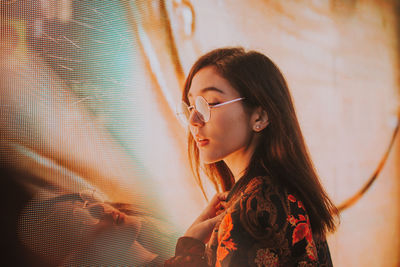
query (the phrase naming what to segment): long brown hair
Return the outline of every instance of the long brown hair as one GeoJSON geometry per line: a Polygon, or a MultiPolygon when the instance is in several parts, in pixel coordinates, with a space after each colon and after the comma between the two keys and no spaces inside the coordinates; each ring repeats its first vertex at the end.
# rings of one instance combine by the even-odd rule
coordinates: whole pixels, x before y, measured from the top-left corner
{"type": "MultiPolygon", "coordinates": [[[[303,201],[309,215],[314,234],[324,235],[326,231],[335,231],[335,217],[337,213],[337,209],[330,199],[320,183],[306,147],[297,118],[291,96],[286,81],[277,66],[267,56],[255,51],[246,51],[240,47],[234,48],[223,48],[214,50],[200,57],[192,67],[184,85],[182,100],[189,104],[187,95],[193,78],[198,71],[207,66],[214,66],[219,74],[229,82],[245,100],[242,102],[246,110],[254,110],[254,108],[260,107],[267,112],[270,124],[261,132],[262,135],[248,166],[247,173],[251,172],[256,168],[262,168],[275,181],[296,192],[303,201]]],[[[231,189],[235,182],[233,176],[228,167],[223,161],[210,164],[200,164],[199,152],[194,139],[189,132],[188,139],[188,152],[192,170],[204,195],[199,169],[203,169],[218,191],[226,191],[231,189]]]]}

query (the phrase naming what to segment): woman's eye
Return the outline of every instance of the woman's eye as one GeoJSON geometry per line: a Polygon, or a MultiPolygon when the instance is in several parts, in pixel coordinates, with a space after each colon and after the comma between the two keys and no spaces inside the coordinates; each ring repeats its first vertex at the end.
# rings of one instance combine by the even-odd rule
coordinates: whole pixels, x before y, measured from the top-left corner
{"type": "Polygon", "coordinates": [[[208,102],[209,106],[214,106],[219,104],[221,102],[214,102],[213,103],[209,103],[208,102]]]}

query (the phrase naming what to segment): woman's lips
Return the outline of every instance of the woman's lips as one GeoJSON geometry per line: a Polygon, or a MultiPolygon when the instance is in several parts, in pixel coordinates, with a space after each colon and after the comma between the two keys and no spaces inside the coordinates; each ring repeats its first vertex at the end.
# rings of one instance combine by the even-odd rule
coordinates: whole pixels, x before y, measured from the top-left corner
{"type": "Polygon", "coordinates": [[[124,224],[125,220],[125,214],[121,212],[120,212],[117,220],[117,224],[119,225],[124,224]]]}
{"type": "Polygon", "coordinates": [[[113,218],[114,224],[119,225],[124,223],[125,219],[125,215],[121,212],[112,212],[112,216],[113,218]]]}
{"type": "Polygon", "coordinates": [[[209,142],[209,140],[207,139],[201,139],[203,140],[198,140],[197,143],[198,146],[201,147],[202,147],[208,144],[209,142]]]}

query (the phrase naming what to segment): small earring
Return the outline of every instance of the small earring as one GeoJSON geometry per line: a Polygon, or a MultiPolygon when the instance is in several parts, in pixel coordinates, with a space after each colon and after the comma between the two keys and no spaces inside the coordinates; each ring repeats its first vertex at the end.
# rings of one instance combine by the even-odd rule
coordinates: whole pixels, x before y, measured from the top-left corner
{"type": "Polygon", "coordinates": [[[259,130],[260,128],[259,124],[258,126],[257,124],[255,127],[256,130],[259,130]]]}

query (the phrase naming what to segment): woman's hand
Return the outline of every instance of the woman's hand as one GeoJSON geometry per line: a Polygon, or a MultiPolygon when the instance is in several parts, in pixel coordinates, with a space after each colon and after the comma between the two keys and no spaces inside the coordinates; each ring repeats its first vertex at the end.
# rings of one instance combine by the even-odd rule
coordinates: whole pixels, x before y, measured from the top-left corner
{"type": "Polygon", "coordinates": [[[221,220],[225,213],[226,199],[229,192],[225,192],[223,193],[218,193],[214,195],[214,196],[207,206],[200,215],[185,233],[185,236],[191,237],[200,240],[205,243],[207,243],[211,235],[211,233],[216,223],[221,220]]]}

